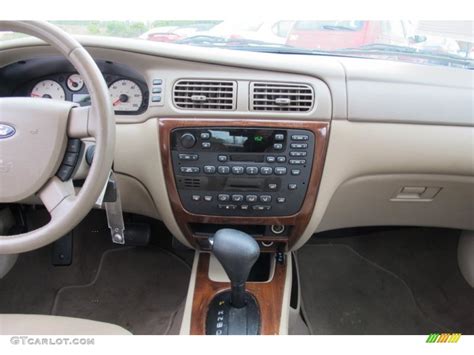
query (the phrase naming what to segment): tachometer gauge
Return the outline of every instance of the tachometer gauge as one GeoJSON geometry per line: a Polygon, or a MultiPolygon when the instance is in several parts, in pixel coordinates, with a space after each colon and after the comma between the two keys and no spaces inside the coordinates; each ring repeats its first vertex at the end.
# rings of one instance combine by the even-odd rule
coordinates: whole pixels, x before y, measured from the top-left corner
{"type": "Polygon", "coordinates": [[[117,81],[113,83],[109,86],[109,90],[114,108],[115,111],[138,111],[142,104],[143,99],[143,95],[142,91],[138,85],[134,82],[130,80],[123,79],[117,81]]]}
{"type": "Polygon", "coordinates": [[[79,91],[83,88],[84,84],[84,82],[79,74],[73,74],[69,76],[67,80],[67,86],[69,90],[74,91],[74,92],[79,91]]]}
{"type": "Polygon", "coordinates": [[[44,80],[37,83],[33,88],[30,95],[31,97],[46,98],[57,100],[65,100],[65,92],[63,88],[60,84],[55,81],[51,80],[44,80]]]}

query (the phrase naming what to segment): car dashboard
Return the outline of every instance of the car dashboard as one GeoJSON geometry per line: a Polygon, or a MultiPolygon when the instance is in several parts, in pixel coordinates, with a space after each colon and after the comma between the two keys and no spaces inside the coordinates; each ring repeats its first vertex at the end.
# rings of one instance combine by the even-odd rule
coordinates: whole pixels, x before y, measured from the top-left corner
{"type": "MultiPolygon", "coordinates": [[[[465,70],[370,59],[260,53],[198,48],[133,40],[81,38],[82,43],[96,61],[109,87],[116,115],[117,140],[114,165],[125,211],[161,219],[182,244],[204,250],[209,248],[208,237],[222,226],[234,226],[255,236],[264,250],[291,250],[302,246],[315,232],[356,226],[413,225],[473,229],[474,171],[472,156],[473,119],[472,115],[473,73],[465,70]]],[[[0,96],[28,96],[61,99],[88,106],[88,93],[76,71],[50,47],[34,40],[1,45],[0,50],[0,96]]],[[[85,138],[81,155],[74,169],[74,179],[79,181],[87,175],[86,151],[95,142],[85,138]]],[[[27,203],[37,202],[33,196],[27,203]]]]}

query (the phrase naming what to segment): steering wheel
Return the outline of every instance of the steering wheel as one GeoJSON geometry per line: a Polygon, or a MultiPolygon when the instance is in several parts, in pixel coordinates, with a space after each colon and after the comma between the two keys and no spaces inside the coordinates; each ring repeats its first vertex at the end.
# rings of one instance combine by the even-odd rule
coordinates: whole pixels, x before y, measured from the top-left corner
{"type": "Polygon", "coordinates": [[[36,249],[51,243],[73,229],[89,212],[105,186],[112,165],[115,142],[115,129],[114,114],[107,86],[102,74],[92,58],[79,42],[66,32],[47,22],[31,21],[0,21],[0,31],[12,31],[28,34],[41,39],[61,52],[71,63],[82,77],[88,89],[92,103],[90,107],[78,107],[75,103],[36,98],[0,98],[0,203],[9,203],[18,202],[35,194],[39,197],[49,212],[51,221],[41,228],[22,234],[6,236],[0,236],[0,254],[20,253],[36,249]],[[84,138],[94,136],[96,144],[94,158],[87,177],[79,193],[76,196],[72,180],[62,181],[55,175],[64,157],[69,138],[84,138]]]}

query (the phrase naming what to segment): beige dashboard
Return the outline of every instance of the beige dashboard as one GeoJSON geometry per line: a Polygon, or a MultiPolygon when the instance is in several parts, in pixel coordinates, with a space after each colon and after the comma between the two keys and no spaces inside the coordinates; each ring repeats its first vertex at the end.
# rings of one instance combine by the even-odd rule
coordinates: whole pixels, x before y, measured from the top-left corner
{"type": "MultiPolygon", "coordinates": [[[[171,208],[160,150],[159,118],[217,118],[231,121],[244,119],[291,120],[310,120],[330,122],[330,135],[317,199],[306,228],[294,247],[301,247],[315,232],[338,228],[374,225],[411,225],[474,229],[474,73],[466,70],[409,64],[389,61],[317,56],[268,54],[198,48],[120,39],[80,38],[81,42],[94,58],[120,63],[131,67],[143,76],[151,89],[156,78],[162,80],[162,100],[158,104],[150,100],[148,109],[139,115],[117,116],[117,139],[114,168],[117,173],[125,210],[161,219],[180,241],[188,245],[171,208]],[[179,110],[172,100],[172,89],[179,79],[212,80],[231,80],[237,83],[237,99],[235,111],[179,110]],[[263,112],[250,110],[250,84],[256,81],[308,84],[313,88],[315,101],[308,112],[263,112]]],[[[51,48],[34,39],[0,44],[0,67],[23,59],[55,55],[51,48]]],[[[77,174],[86,174],[87,169],[84,162],[77,174]]]]}

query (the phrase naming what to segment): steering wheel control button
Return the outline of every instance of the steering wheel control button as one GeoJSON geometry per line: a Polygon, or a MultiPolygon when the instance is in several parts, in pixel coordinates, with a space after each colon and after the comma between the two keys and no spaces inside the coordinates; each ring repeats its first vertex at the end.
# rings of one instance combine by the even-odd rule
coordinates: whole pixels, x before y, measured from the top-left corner
{"type": "Polygon", "coordinates": [[[281,143],[275,143],[274,145],[273,143],[273,148],[276,150],[282,150],[283,148],[283,144],[281,143]]]}
{"type": "Polygon", "coordinates": [[[202,148],[206,149],[210,149],[211,147],[211,143],[209,142],[202,142],[201,144],[202,148]]]}
{"type": "Polygon", "coordinates": [[[278,156],[277,158],[277,162],[279,163],[283,163],[286,162],[286,156],[278,156]]]}
{"type": "Polygon", "coordinates": [[[192,195],[192,200],[195,201],[199,201],[201,200],[201,196],[199,195],[192,195]]]}
{"type": "Polygon", "coordinates": [[[273,198],[269,195],[261,195],[259,199],[260,201],[261,202],[266,203],[270,203],[272,199],[273,198]]]}
{"type": "Polygon", "coordinates": [[[299,169],[292,169],[291,171],[291,175],[296,176],[300,175],[301,174],[301,170],[299,169]]]}
{"type": "Polygon", "coordinates": [[[76,153],[71,153],[67,152],[64,157],[62,164],[63,164],[75,167],[73,166],[75,166],[78,159],[78,154],[76,153]]]}
{"type": "Polygon", "coordinates": [[[286,198],[284,197],[277,197],[277,203],[284,203],[286,202],[286,198]]]}
{"type": "Polygon", "coordinates": [[[181,144],[183,147],[188,149],[193,147],[195,145],[196,141],[196,137],[191,133],[185,133],[181,136],[180,140],[181,144]]]}
{"type": "Polygon", "coordinates": [[[275,134],[274,139],[276,141],[284,141],[285,137],[284,134],[275,134]]]}
{"type": "Polygon", "coordinates": [[[56,175],[61,181],[66,181],[70,179],[74,170],[74,166],[62,165],[59,169],[56,175]]]}
{"type": "Polygon", "coordinates": [[[275,156],[268,156],[267,155],[266,160],[268,163],[272,163],[276,161],[276,160],[275,156]]]}
{"type": "Polygon", "coordinates": [[[80,139],[69,139],[67,145],[67,152],[79,153],[80,152],[82,143],[80,139]]]}
{"type": "Polygon", "coordinates": [[[213,200],[213,196],[211,195],[206,195],[205,194],[204,199],[206,202],[211,202],[213,200]]]}
{"type": "Polygon", "coordinates": [[[200,134],[200,138],[204,140],[206,140],[210,139],[210,133],[208,132],[203,132],[200,134]]]}
{"type": "Polygon", "coordinates": [[[291,190],[296,190],[297,188],[297,184],[293,183],[289,183],[291,184],[288,184],[288,189],[291,190]]]}
{"type": "Polygon", "coordinates": [[[181,173],[188,174],[195,174],[199,173],[200,169],[199,167],[181,167],[180,169],[181,173]]]}
{"type": "Polygon", "coordinates": [[[268,188],[271,190],[276,190],[278,189],[278,185],[275,183],[270,183],[269,185],[268,183],[268,188]]]}
{"type": "Polygon", "coordinates": [[[204,166],[204,168],[203,169],[206,174],[214,174],[216,171],[216,167],[214,166],[204,166]]]}
{"type": "Polygon", "coordinates": [[[230,172],[230,167],[228,166],[218,166],[218,173],[221,174],[229,174],[230,172]]]}

